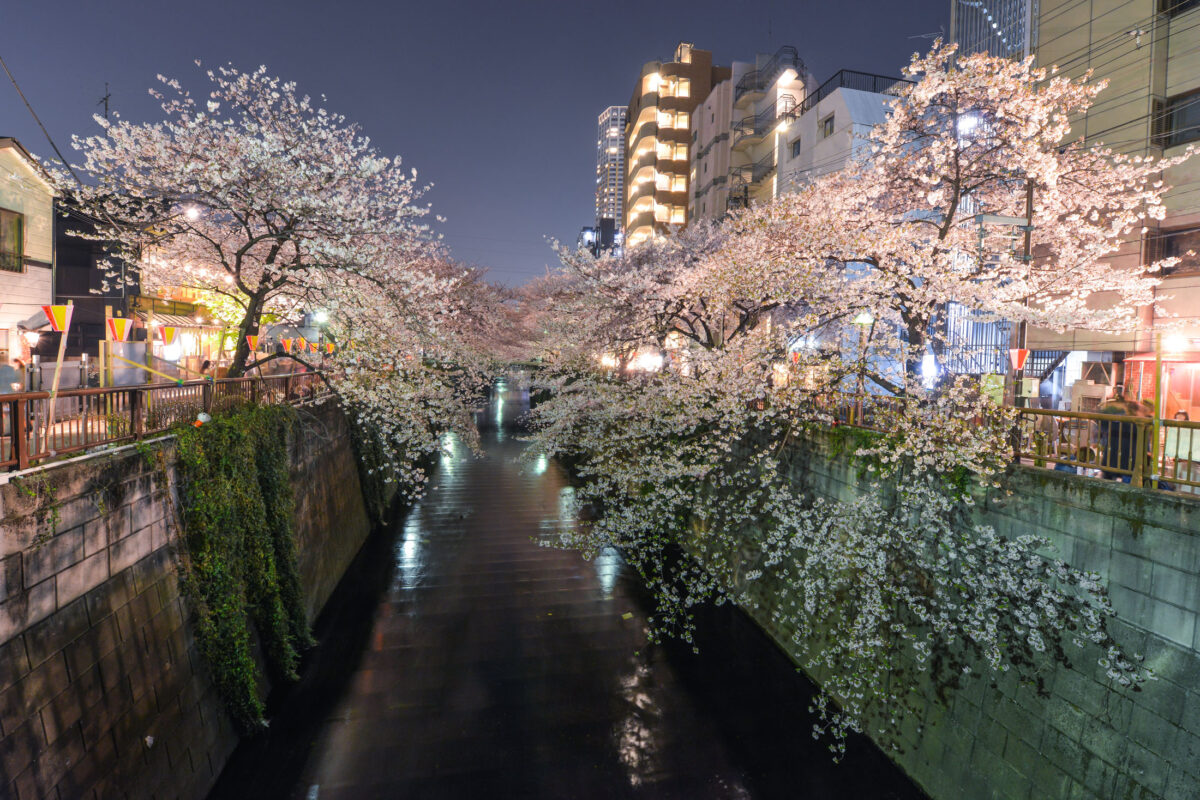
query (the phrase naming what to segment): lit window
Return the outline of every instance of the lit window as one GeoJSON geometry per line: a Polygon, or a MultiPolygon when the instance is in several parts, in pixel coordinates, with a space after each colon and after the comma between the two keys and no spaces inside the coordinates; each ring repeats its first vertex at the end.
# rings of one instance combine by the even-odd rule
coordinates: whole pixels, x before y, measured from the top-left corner
{"type": "Polygon", "coordinates": [[[686,191],[687,178],[682,175],[675,175],[672,180],[671,190],[677,192],[686,191]]]}
{"type": "Polygon", "coordinates": [[[681,129],[687,129],[690,125],[690,118],[688,113],[684,112],[680,112],[676,117],[675,123],[675,127],[681,129]]]}
{"type": "Polygon", "coordinates": [[[690,97],[690,79],[684,78],[680,78],[677,85],[676,93],[678,97],[690,97]]]}
{"type": "Polygon", "coordinates": [[[670,189],[671,181],[671,175],[667,173],[660,173],[655,180],[656,190],[663,191],[667,191],[670,189]]]}
{"type": "Polygon", "coordinates": [[[682,160],[686,161],[688,158],[688,148],[687,144],[675,144],[675,158],[678,160],[682,160]]]}
{"type": "Polygon", "coordinates": [[[668,222],[671,218],[671,207],[666,205],[660,205],[655,207],[655,220],[659,222],[668,222]]]}
{"type": "Polygon", "coordinates": [[[671,212],[670,222],[676,224],[681,224],[686,222],[686,209],[682,207],[674,207],[671,212]]]}

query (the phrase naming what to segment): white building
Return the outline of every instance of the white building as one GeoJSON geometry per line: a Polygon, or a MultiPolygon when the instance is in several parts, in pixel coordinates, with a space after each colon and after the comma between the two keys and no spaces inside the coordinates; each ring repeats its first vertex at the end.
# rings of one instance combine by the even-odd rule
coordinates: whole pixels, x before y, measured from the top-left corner
{"type": "Polygon", "coordinates": [[[18,324],[41,310],[40,306],[53,303],[54,240],[53,231],[53,187],[37,162],[16,139],[0,137],[0,365],[16,358],[28,359],[29,348],[18,329],[18,324]]]}
{"type": "Polygon", "coordinates": [[[779,130],[778,178],[776,196],[795,189],[819,176],[842,169],[849,160],[859,154],[873,127],[883,122],[897,93],[907,82],[900,79],[842,69],[805,98],[787,125],[779,130]]]}
{"type": "Polygon", "coordinates": [[[598,226],[601,219],[614,219],[617,230],[621,228],[625,180],[625,130],[628,106],[609,106],[598,116],[595,201],[596,221],[598,226]]]}

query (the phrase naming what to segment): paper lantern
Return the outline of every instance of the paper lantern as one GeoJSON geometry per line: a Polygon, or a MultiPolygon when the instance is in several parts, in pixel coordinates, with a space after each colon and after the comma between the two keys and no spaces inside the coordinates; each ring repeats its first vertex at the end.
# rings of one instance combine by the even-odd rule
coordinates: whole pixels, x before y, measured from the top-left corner
{"type": "Polygon", "coordinates": [[[332,354],[335,349],[335,344],[332,342],[327,342],[325,345],[327,354],[332,354]]]}
{"type": "Polygon", "coordinates": [[[250,351],[253,352],[257,351],[260,336],[256,335],[247,335],[246,338],[250,351]]]}
{"type": "Polygon", "coordinates": [[[292,350],[293,342],[293,338],[281,338],[280,342],[283,347],[285,353],[290,353],[292,350]]]}
{"type": "Polygon", "coordinates": [[[73,312],[73,306],[69,305],[43,305],[41,307],[49,322],[53,331],[61,333],[67,331],[69,327],[73,312]]]}
{"type": "Polygon", "coordinates": [[[173,344],[177,335],[177,327],[163,325],[159,327],[160,336],[165,347],[173,344]]]}
{"type": "Polygon", "coordinates": [[[1030,352],[1030,350],[1023,348],[1013,348],[1009,350],[1010,361],[1014,370],[1022,370],[1030,352]]]}
{"type": "Polygon", "coordinates": [[[109,318],[107,321],[107,327],[109,335],[109,340],[117,342],[122,342],[126,341],[132,328],[131,320],[127,318],[109,318]]]}
{"type": "Polygon", "coordinates": [[[317,343],[309,342],[308,345],[310,352],[314,353],[318,353],[318,348],[317,343]]]}
{"type": "Polygon", "coordinates": [[[304,352],[307,348],[307,342],[305,338],[301,336],[296,338],[296,346],[300,352],[304,352]]]}

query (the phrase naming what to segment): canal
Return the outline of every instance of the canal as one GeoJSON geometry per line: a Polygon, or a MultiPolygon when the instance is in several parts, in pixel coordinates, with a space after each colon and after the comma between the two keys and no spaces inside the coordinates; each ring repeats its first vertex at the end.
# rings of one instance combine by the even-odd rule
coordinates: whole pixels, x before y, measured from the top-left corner
{"type": "Polygon", "coordinates": [[[688,798],[861,798],[890,800],[924,797],[870,742],[856,738],[842,764],[832,764],[826,744],[812,739],[808,706],[812,688],[780,651],[740,612],[727,606],[704,611],[697,635],[699,655],[683,644],[648,645],[645,632],[649,603],[632,571],[612,552],[586,562],[577,553],[543,546],[572,524],[566,475],[555,463],[524,464],[513,424],[528,405],[527,394],[515,389],[498,392],[483,419],[484,458],[451,444],[438,467],[429,492],[391,529],[374,534],[318,621],[319,644],[306,658],[300,683],[276,692],[270,700],[271,727],[239,746],[210,797],[339,800],[378,798],[688,798]]]}

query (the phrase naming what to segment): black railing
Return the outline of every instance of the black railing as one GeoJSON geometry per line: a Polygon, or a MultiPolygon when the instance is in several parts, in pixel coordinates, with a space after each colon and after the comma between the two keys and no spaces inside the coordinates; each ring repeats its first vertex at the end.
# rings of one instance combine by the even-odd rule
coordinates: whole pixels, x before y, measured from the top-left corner
{"type": "Polygon", "coordinates": [[[840,88],[846,88],[855,90],[896,96],[906,86],[913,82],[904,79],[848,70],[841,70],[825,82],[814,92],[806,97],[799,109],[799,113],[805,113],[830,94],[840,88]]]}
{"type": "Polygon", "coordinates": [[[799,58],[796,48],[786,44],[778,50],[765,65],[754,70],[749,71],[740,79],[735,87],[734,96],[735,105],[741,97],[752,92],[762,92],[771,84],[782,71],[788,68],[793,68],[799,74],[803,74],[805,70],[803,62],[799,58]]]}

